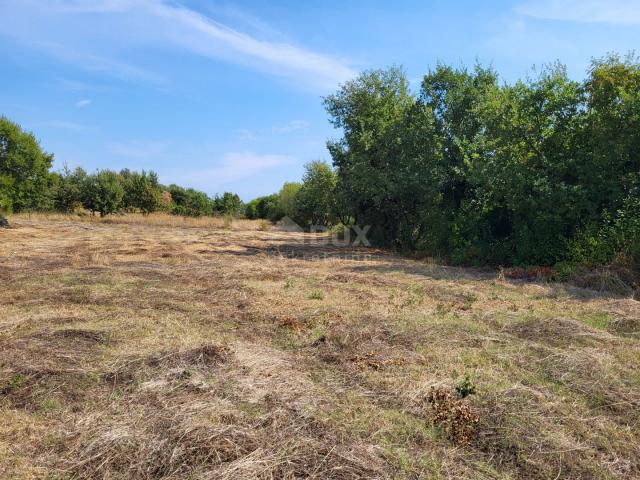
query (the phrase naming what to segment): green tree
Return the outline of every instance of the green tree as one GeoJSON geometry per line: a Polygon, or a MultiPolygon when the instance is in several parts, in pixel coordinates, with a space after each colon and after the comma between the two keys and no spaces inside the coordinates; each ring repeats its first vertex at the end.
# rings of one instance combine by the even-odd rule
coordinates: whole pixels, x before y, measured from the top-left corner
{"type": "Polygon", "coordinates": [[[171,213],[184,216],[196,217],[212,215],[213,211],[213,203],[205,193],[190,188],[186,189],[182,187],[173,184],[168,187],[172,200],[171,213]]]}
{"type": "Polygon", "coordinates": [[[296,182],[285,182],[279,192],[277,204],[278,216],[282,217],[287,216],[293,219],[297,213],[297,195],[301,187],[301,184],[296,182]]]}
{"type": "Polygon", "coordinates": [[[408,82],[403,71],[397,68],[365,72],[355,79],[344,84],[336,94],[325,97],[324,104],[333,125],[343,130],[343,138],[329,142],[328,147],[337,171],[337,190],[334,198],[340,201],[334,204],[334,210],[339,205],[342,218],[351,217],[356,224],[370,225],[372,240],[381,245],[397,245],[402,242],[399,238],[399,219],[412,210],[409,205],[404,206],[398,195],[400,191],[394,179],[406,174],[398,164],[401,159],[398,155],[402,142],[403,125],[408,114],[415,104],[415,99],[410,95],[408,82]]]}
{"type": "Polygon", "coordinates": [[[326,162],[322,161],[313,161],[306,165],[302,184],[295,196],[296,210],[295,220],[301,225],[310,226],[315,225],[324,226],[328,226],[334,223],[334,192],[336,184],[336,174],[326,162]]]}
{"type": "Polygon", "coordinates": [[[159,185],[157,174],[153,172],[131,172],[127,169],[120,172],[120,175],[123,179],[124,194],[123,203],[124,208],[133,210],[137,209],[144,214],[148,214],[154,212],[160,207],[161,201],[161,189],[159,185]]]}
{"type": "Polygon", "coordinates": [[[87,176],[82,188],[82,205],[93,213],[98,212],[101,217],[117,212],[121,209],[123,205],[124,189],[122,185],[122,178],[115,172],[107,170],[102,170],[94,174],[87,176]]]}
{"type": "Polygon", "coordinates": [[[216,196],[214,200],[214,210],[217,214],[224,215],[228,215],[236,217],[242,215],[244,212],[244,204],[238,195],[230,192],[224,192],[222,196],[216,196]]]}
{"type": "Polygon", "coordinates": [[[87,177],[86,171],[79,167],[72,171],[65,164],[54,189],[53,198],[53,202],[55,210],[63,212],[73,212],[76,208],[82,204],[82,189],[87,177]]]}
{"type": "Polygon", "coordinates": [[[42,210],[50,208],[50,199],[51,176],[49,172],[53,161],[53,155],[44,152],[33,134],[23,131],[21,127],[15,123],[2,116],[0,120],[0,203],[8,210],[12,209],[18,212],[24,210],[42,210]]]}
{"type": "Polygon", "coordinates": [[[267,196],[259,197],[252,200],[246,205],[245,214],[249,219],[267,219],[273,221],[279,221],[282,217],[278,204],[279,202],[279,194],[273,194],[267,196]]]}

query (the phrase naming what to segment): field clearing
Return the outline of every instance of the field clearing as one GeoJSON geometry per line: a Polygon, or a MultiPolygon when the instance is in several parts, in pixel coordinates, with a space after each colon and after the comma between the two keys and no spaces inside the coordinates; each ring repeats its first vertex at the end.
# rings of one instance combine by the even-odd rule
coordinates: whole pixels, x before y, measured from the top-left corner
{"type": "Polygon", "coordinates": [[[368,249],[327,245],[316,235],[262,229],[260,222],[226,222],[222,219],[182,220],[167,216],[96,218],[13,216],[12,229],[0,230],[0,478],[200,479],[303,478],[462,478],[485,479],[534,478],[640,478],[640,301],[605,295],[563,284],[505,281],[492,272],[448,267],[368,249]]]}

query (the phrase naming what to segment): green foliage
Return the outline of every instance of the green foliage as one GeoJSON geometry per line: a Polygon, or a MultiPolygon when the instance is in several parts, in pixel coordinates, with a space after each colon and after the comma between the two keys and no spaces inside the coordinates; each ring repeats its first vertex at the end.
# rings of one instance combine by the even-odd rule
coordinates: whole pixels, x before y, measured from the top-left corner
{"type": "Polygon", "coordinates": [[[318,290],[313,290],[315,291],[312,291],[309,297],[309,299],[316,300],[323,300],[324,298],[324,294],[323,292],[318,290]]]}
{"type": "Polygon", "coordinates": [[[277,209],[277,216],[281,217],[287,216],[293,219],[297,214],[297,195],[300,190],[302,185],[300,183],[292,182],[285,182],[278,194],[277,209]]]}
{"type": "Polygon", "coordinates": [[[467,374],[460,383],[455,386],[455,390],[460,398],[465,398],[468,396],[476,393],[476,387],[471,381],[467,374]]]}
{"type": "Polygon", "coordinates": [[[52,178],[49,173],[53,160],[53,155],[43,151],[33,134],[23,131],[17,124],[10,121],[5,117],[0,116],[0,208],[8,211],[12,210],[18,212],[26,210],[45,210],[51,207],[50,190],[52,178]]]}
{"type": "Polygon", "coordinates": [[[161,205],[161,189],[159,185],[157,174],[154,172],[132,172],[127,169],[120,171],[123,182],[124,193],[123,204],[123,208],[134,211],[138,210],[144,214],[149,214],[159,209],[161,205]]]}
{"type": "Polygon", "coordinates": [[[239,196],[230,192],[226,192],[221,196],[216,196],[213,201],[213,209],[216,214],[235,217],[241,216],[245,211],[245,207],[239,196]]]}
{"type": "Polygon", "coordinates": [[[98,212],[101,217],[118,212],[123,206],[124,191],[122,178],[115,172],[108,170],[102,170],[94,174],[87,176],[82,187],[82,205],[93,213],[98,212]]]}
{"type": "Polygon", "coordinates": [[[267,219],[274,222],[279,220],[284,216],[279,207],[279,195],[277,194],[270,195],[257,198],[248,203],[245,210],[246,217],[250,219],[267,219]]]}
{"type": "Polygon", "coordinates": [[[182,187],[173,184],[168,187],[172,200],[171,213],[183,216],[196,217],[212,215],[213,211],[213,203],[206,194],[190,188],[186,189],[182,187]]]}
{"type": "Polygon", "coordinates": [[[87,178],[87,174],[83,169],[79,167],[72,171],[65,165],[61,174],[59,174],[58,179],[53,190],[53,205],[55,210],[67,213],[73,212],[76,208],[82,204],[82,198],[83,186],[87,178]]]}
{"type": "Polygon", "coordinates": [[[336,177],[335,173],[327,163],[322,161],[315,161],[305,165],[305,172],[302,185],[295,194],[294,220],[302,226],[309,226],[313,225],[324,226],[332,225],[334,222],[333,214],[334,210],[334,192],[336,184],[336,177]]]}
{"type": "MultiPolygon", "coordinates": [[[[0,116],[0,213],[17,212],[28,210],[53,210],[70,213],[80,206],[104,216],[123,210],[136,211],[148,214],[158,210],[168,211],[176,215],[197,216],[218,214],[233,217],[242,216],[245,212],[245,207],[238,195],[228,192],[211,199],[203,192],[174,185],[166,187],[159,185],[157,173],[152,172],[139,172],[123,169],[120,173],[104,170],[88,176],[81,167],[71,171],[66,165],[60,173],[50,173],[54,155],[43,152],[34,136],[24,131],[16,124],[0,116]]],[[[262,211],[254,212],[247,208],[248,214],[257,215],[262,211]]]]}
{"type": "Polygon", "coordinates": [[[511,85],[501,84],[495,71],[477,66],[472,70],[439,65],[424,77],[419,96],[410,95],[404,73],[397,68],[364,73],[324,100],[333,125],[343,130],[343,138],[328,143],[337,175],[333,199],[338,218],[347,217],[356,224],[371,226],[370,240],[379,245],[418,250],[466,263],[550,265],[568,261],[603,263],[623,255],[635,262],[638,256],[638,210],[635,205],[640,164],[640,67],[637,59],[612,56],[594,62],[588,78],[582,83],[570,80],[563,65],[550,65],[533,77],[511,85]]]}

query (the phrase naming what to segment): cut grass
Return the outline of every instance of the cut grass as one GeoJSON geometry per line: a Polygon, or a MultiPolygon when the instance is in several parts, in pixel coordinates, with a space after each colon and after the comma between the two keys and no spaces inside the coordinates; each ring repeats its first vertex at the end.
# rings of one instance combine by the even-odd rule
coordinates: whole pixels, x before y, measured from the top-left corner
{"type": "Polygon", "coordinates": [[[0,312],[0,478],[101,478],[105,479],[440,478],[640,478],[640,304],[632,299],[613,298],[562,284],[511,282],[485,271],[447,267],[390,255],[374,250],[321,245],[313,235],[260,229],[260,223],[235,221],[226,230],[223,219],[179,219],[167,216],[96,218],[34,215],[12,217],[13,228],[0,233],[0,312]],[[428,398],[434,390],[462,397],[451,404],[451,414],[436,416],[428,398]],[[466,430],[456,425],[466,412],[478,415],[477,427],[466,430]]]}

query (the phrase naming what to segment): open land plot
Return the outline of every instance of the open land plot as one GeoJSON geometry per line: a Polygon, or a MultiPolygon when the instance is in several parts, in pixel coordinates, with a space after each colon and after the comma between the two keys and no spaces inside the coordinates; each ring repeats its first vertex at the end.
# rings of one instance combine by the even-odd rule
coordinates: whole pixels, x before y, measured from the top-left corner
{"type": "Polygon", "coordinates": [[[640,302],[627,298],[607,296],[562,284],[507,282],[492,272],[448,267],[368,249],[327,245],[316,235],[262,229],[256,222],[223,223],[142,221],[81,221],[71,217],[20,217],[12,219],[14,228],[0,232],[0,478],[102,478],[106,479],[393,478],[640,478],[640,302]]]}

